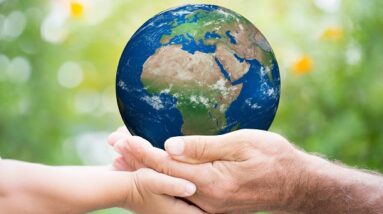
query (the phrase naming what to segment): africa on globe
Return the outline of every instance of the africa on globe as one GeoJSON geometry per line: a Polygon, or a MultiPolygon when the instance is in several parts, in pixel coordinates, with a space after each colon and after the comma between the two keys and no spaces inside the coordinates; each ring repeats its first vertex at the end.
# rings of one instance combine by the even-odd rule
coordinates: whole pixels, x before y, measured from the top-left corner
{"type": "Polygon", "coordinates": [[[134,34],[126,45],[119,62],[116,80],[116,91],[119,110],[126,126],[132,133],[148,140],[156,147],[163,148],[163,144],[166,139],[173,136],[188,135],[212,135],[221,134],[243,128],[264,129],[269,128],[277,110],[280,96],[280,79],[278,65],[270,45],[258,29],[249,21],[242,16],[228,9],[216,5],[194,4],[170,9],[156,15],[141,26],[134,34]]]}

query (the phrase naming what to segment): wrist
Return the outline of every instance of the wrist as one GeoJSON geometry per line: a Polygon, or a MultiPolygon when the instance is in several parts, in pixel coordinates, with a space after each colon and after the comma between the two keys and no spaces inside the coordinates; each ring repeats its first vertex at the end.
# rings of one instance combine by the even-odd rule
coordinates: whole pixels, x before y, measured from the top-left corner
{"type": "Polygon", "coordinates": [[[117,188],[119,193],[118,194],[117,200],[115,200],[115,202],[114,206],[117,207],[131,210],[135,202],[135,200],[137,193],[137,189],[135,179],[135,174],[131,172],[127,173],[128,172],[122,172],[126,174],[124,175],[120,174],[121,172],[115,172],[119,174],[116,179],[116,182],[122,184],[115,187],[117,188]]]}
{"type": "Polygon", "coordinates": [[[129,174],[129,178],[125,178],[122,182],[124,182],[124,189],[122,190],[122,194],[123,194],[118,203],[116,206],[117,207],[134,211],[138,207],[145,206],[144,202],[144,198],[142,196],[144,190],[145,192],[145,189],[140,188],[140,181],[138,177],[138,171],[134,171],[136,172],[132,172],[129,174]]]}
{"type": "Polygon", "coordinates": [[[97,178],[99,180],[95,191],[88,195],[93,195],[97,198],[88,197],[89,204],[88,209],[90,211],[98,209],[102,209],[114,207],[118,207],[127,209],[130,208],[131,197],[134,193],[134,182],[133,173],[129,172],[110,171],[104,173],[97,178]]]}
{"type": "Polygon", "coordinates": [[[130,190],[131,172],[120,172],[101,169],[97,169],[93,167],[67,167],[59,168],[53,167],[54,174],[59,176],[56,180],[58,197],[63,203],[72,205],[72,208],[82,213],[88,212],[100,209],[104,209],[114,207],[120,207],[124,202],[130,190]]]}
{"type": "Polygon", "coordinates": [[[377,176],[336,164],[314,155],[307,154],[302,152],[302,169],[296,186],[297,188],[295,192],[297,200],[293,211],[305,213],[373,213],[372,208],[380,205],[383,198],[382,193],[383,191],[382,180],[377,176]]]}
{"type": "Polygon", "coordinates": [[[311,173],[313,164],[318,165],[325,164],[323,163],[316,162],[315,157],[304,152],[296,149],[290,154],[290,159],[288,165],[288,169],[286,169],[285,181],[284,181],[279,194],[283,195],[283,196],[280,202],[281,203],[279,207],[276,207],[276,210],[282,210],[294,213],[307,213],[302,211],[308,202],[308,191],[315,192],[316,185],[311,184],[311,173]]]}
{"type": "Polygon", "coordinates": [[[297,186],[299,188],[297,191],[300,199],[297,204],[295,211],[305,213],[313,213],[322,212],[316,209],[321,208],[329,206],[331,202],[332,195],[334,191],[333,188],[338,188],[342,185],[340,180],[337,177],[338,166],[333,164],[328,161],[317,156],[305,153],[302,152],[302,167],[299,180],[297,186]]]}

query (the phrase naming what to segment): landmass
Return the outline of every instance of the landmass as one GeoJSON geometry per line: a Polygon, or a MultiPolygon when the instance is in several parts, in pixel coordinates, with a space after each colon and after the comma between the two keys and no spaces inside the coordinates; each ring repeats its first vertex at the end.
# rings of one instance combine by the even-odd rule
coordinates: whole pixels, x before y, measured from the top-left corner
{"type": "Polygon", "coordinates": [[[219,9],[215,11],[196,10],[185,16],[184,24],[174,21],[171,34],[164,34],[160,41],[162,46],[144,62],[141,78],[145,88],[152,97],[145,100],[157,109],[161,108],[161,100],[158,96],[162,94],[169,94],[177,99],[176,108],[180,111],[183,118],[182,133],[186,135],[191,134],[215,134],[227,126],[225,113],[232,102],[236,100],[242,88],[242,83],[237,82],[249,71],[250,65],[243,59],[252,60],[257,60],[264,66],[264,70],[270,79],[272,78],[271,72],[273,64],[273,54],[269,45],[260,32],[247,20],[239,15],[230,13],[224,10],[219,9]]]}

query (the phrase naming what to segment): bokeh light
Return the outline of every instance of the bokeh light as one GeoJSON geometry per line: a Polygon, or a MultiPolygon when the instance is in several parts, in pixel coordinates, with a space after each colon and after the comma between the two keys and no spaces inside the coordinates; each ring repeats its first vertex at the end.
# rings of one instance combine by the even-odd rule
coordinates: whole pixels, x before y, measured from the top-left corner
{"type": "Polygon", "coordinates": [[[64,87],[69,88],[73,88],[77,86],[82,82],[83,78],[83,73],[81,68],[77,63],[73,62],[66,62],[62,65],[61,65],[58,71],[58,82],[64,87]]]}

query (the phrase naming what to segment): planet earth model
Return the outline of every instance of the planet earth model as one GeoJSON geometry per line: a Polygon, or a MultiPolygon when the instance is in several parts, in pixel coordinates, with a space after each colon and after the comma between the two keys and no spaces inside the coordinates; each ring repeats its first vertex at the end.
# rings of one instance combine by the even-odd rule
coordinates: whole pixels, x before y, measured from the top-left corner
{"type": "Polygon", "coordinates": [[[277,110],[280,94],[280,78],[278,65],[270,45],[258,29],[249,21],[242,16],[228,9],[214,5],[198,4],[193,4],[170,9],[156,15],[141,26],[130,39],[123,52],[119,62],[116,80],[116,90],[119,109],[125,124],[132,133],[148,140],[156,147],[163,148],[163,144],[166,139],[173,136],[188,135],[213,135],[226,133],[235,130],[245,128],[261,129],[265,130],[269,128],[277,110]]]}

